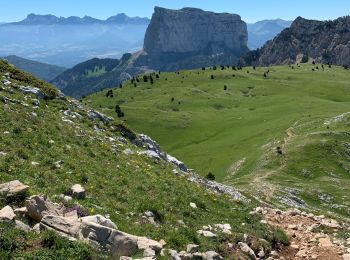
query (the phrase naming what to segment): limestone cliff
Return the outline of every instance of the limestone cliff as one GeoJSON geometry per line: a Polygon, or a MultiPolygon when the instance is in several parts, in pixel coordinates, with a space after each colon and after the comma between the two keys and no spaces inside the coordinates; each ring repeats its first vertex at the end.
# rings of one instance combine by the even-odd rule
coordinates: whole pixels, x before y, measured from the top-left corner
{"type": "Polygon", "coordinates": [[[239,15],[224,13],[215,13],[193,8],[186,8],[179,10],[172,10],[156,7],[150,24],[146,32],[144,43],[144,52],[136,63],[140,65],[147,65],[153,69],[168,70],[185,69],[216,64],[231,64],[237,62],[238,58],[248,51],[247,44],[247,40],[248,36],[246,23],[242,21],[239,15]]]}

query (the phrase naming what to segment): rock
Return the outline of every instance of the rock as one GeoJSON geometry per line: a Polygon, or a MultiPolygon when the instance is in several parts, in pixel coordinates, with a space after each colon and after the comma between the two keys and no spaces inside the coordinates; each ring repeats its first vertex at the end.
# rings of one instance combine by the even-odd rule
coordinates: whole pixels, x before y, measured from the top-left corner
{"type": "Polygon", "coordinates": [[[300,246],[297,244],[292,243],[290,246],[291,248],[299,250],[300,246]]]}
{"type": "Polygon", "coordinates": [[[26,232],[30,232],[31,230],[30,226],[29,226],[22,222],[18,220],[15,220],[15,226],[16,228],[26,232]]]}
{"type": "Polygon", "coordinates": [[[330,239],[329,237],[324,237],[326,238],[320,238],[319,241],[319,246],[322,247],[329,247],[333,246],[333,244],[330,239]]]}
{"type": "Polygon", "coordinates": [[[117,225],[111,221],[112,220],[106,218],[101,215],[92,215],[94,216],[90,216],[82,217],[81,220],[83,222],[91,222],[107,227],[114,229],[117,229],[117,225]]]}
{"type": "Polygon", "coordinates": [[[40,223],[38,223],[34,225],[32,229],[35,233],[39,234],[40,232],[40,223]]]}
{"type": "Polygon", "coordinates": [[[144,216],[148,217],[153,218],[155,217],[153,212],[149,211],[145,211],[147,212],[144,212],[144,216]]]}
{"type": "Polygon", "coordinates": [[[151,259],[156,256],[156,252],[152,249],[150,248],[146,248],[143,253],[143,256],[146,257],[151,257],[151,259]]]}
{"type": "Polygon", "coordinates": [[[199,230],[196,232],[200,235],[203,235],[204,237],[215,238],[216,236],[217,235],[211,232],[212,231],[203,230],[199,230]]]}
{"type": "Polygon", "coordinates": [[[197,252],[192,254],[194,260],[195,259],[205,259],[206,258],[206,254],[204,253],[197,252]]]}
{"type": "Polygon", "coordinates": [[[193,259],[193,255],[190,253],[185,252],[181,252],[177,255],[179,256],[181,260],[189,260],[193,259]]]}
{"type": "Polygon", "coordinates": [[[39,88],[28,86],[20,86],[19,88],[22,93],[27,94],[32,94],[38,96],[36,97],[41,99],[44,98],[44,95],[39,88]]]}
{"type": "Polygon", "coordinates": [[[6,206],[0,210],[0,221],[12,221],[16,216],[13,210],[10,206],[6,206]]]}
{"type": "Polygon", "coordinates": [[[188,244],[187,247],[186,251],[189,253],[193,253],[198,252],[199,246],[200,245],[192,244],[188,244]]]}
{"type": "Polygon", "coordinates": [[[79,235],[80,238],[88,241],[92,244],[109,250],[113,258],[117,258],[123,256],[132,256],[135,252],[140,251],[144,254],[148,254],[152,253],[157,254],[162,250],[162,245],[156,241],[143,237],[139,237],[128,234],[102,225],[87,221],[82,221],[80,230],[79,235]]]}
{"type": "Polygon", "coordinates": [[[121,260],[134,260],[130,257],[124,256],[122,256],[118,259],[121,260]]]}
{"type": "Polygon", "coordinates": [[[238,245],[241,251],[247,254],[248,254],[251,259],[256,259],[256,256],[254,252],[246,243],[240,242],[239,241],[238,245]]]}
{"type": "Polygon", "coordinates": [[[89,118],[93,120],[98,119],[102,121],[103,123],[107,124],[113,121],[113,119],[97,111],[93,110],[89,110],[87,113],[89,118]]]}
{"type": "Polygon", "coordinates": [[[191,202],[190,205],[190,207],[196,209],[197,207],[197,205],[195,203],[191,202]]]}
{"type": "Polygon", "coordinates": [[[7,86],[11,84],[11,82],[9,80],[5,79],[3,79],[2,82],[5,86],[7,86]]]}
{"type": "Polygon", "coordinates": [[[128,148],[124,150],[123,153],[123,154],[128,155],[132,155],[135,153],[130,149],[128,148]]]}
{"type": "Polygon", "coordinates": [[[230,224],[215,224],[214,227],[218,230],[219,230],[224,233],[230,235],[232,234],[231,229],[231,228],[230,224]]]}
{"type": "Polygon", "coordinates": [[[188,168],[183,162],[172,156],[168,154],[166,156],[166,161],[167,161],[175,165],[181,170],[185,172],[188,172],[188,168]]]}
{"type": "Polygon", "coordinates": [[[70,190],[73,197],[78,199],[82,199],[85,198],[85,190],[80,184],[76,184],[72,186],[70,190]]]}
{"type": "Polygon", "coordinates": [[[60,233],[64,233],[68,235],[68,236],[75,237],[78,235],[80,229],[81,223],[78,218],[77,216],[63,217],[64,216],[50,215],[44,215],[40,223],[40,228],[41,230],[45,229],[54,230],[60,233]]]}
{"type": "Polygon", "coordinates": [[[165,240],[163,239],[162,238],[159,242],[162,247],[163,247],[167,244],[165,240]]]}
{"type": "Polygon", "coordinates": [[[213,251],[209,251],[205,253],[205,259],[208,260],[219,260],[224,259],[224,258],[220,256],[217,252],[213,251]]]}
{"type": "Polygon", "coordinates": [[[29,186],[25,185],[19,181],[18,180],[14,180],[0,185],[0,193],[1,195],[5,195],[8,197],[19,195],[25,193],[29,188],[29,186]]]}
{"type": "Polygon", "coordinates": [[[140,155],[144,155],[150,158],[157,159],[155,160],[159,160],[161,159],[159,155],[154,151],[150,150],[145,150],[147,151],[141,151],[137,153],[140,155]]]}
{"type": "Polygon", "coordinates": [[[34,220],[39,221],[43,218],[44,215],[63,216],[65,207],[63,205],[59,205],[50,201],[46,196],[39,195],[35,195],[27,199],[25,203],[27,210],[27,215],[34,220]]]}
{"type": "Polygon", "coordinates": [[[298,226],[296,225],[288,225],[288,229],[294,230],[298,230],[298,226]]]}
{"type": "Polygon", "coordinates": [[[327,227],[336,229],[340,228],[340,226],[336,220],[331,219],[325,220],[327,219],[322,219],[321,222],[321,224],[327,227]]]}
{"type": "Polygon", "coordinates": [[[295,208],[293,209],[288,209],[286,212],[287,215],[293,216],[297,216],[301,215],[301,211],[299,209],[295,208]]]}
{"type": "Polygon", "coordinates": [[[265,252],[263,247],[261,247],[260,246],[259,251],[257,255],[259,258],[264,258],[265,256],[265,252]]]}
{"type": "Polygon", "coordinates": [[[14,209],[14,213],[17,215],[22,215],[20,216],[25,215],[27,214],[27,208],[25,207],[20,207],[22,208],[18,208],[14,209]]]}
{"type": "Polygon", "coordinates": [[[169,259],[174,260],[181,260],[181,259],[177,251],[175,250],[168,250],[168,253],[171,258],[169,259]]]}
{"type": "Polygon", "coordinates": [[[54,162],[54,164],[53,164],[56,169],[60,169],[64,163],[64,161],[63,160],[59,160],[59,161],[54,162]]]}
{"type": "Polygon", "coordinates": [[[261,220],[260,223],[263,224],[267,224],[267,221],[265,220],[261,220]]]}
{"type": "Polygon", "coordinates": [[[230,64],[235,63],[240,56],[248,50],[247,45],[247,40],[248,36],[246,24],[242,21],[240,16],[232,14],[206,12],[202,10],[193,8],[186,8],[179,10],[172,10],[156,7],[145,36],[144,45],[144,50],[146,57],[141,57],[140,60],[148,60],[153,69],[164,71],[195,68],[220,64],[230,64]],[[199,57],[203,57],[199,63],[194,61],[199,57]],[[216,60],[210,58],[216,57],[216,60]]]}
{"type": "Polygon", "coordinates": [[[69,203],[74,199],[70,196],[66,196],[68,195],[61,194],[59,197],[61,201],[63,201],[65,203],[69,203]]]}
{"type": "Polygon", "coordinates": [[[313,60],[318,63],[342,65],[350,66],[350,35],[349,31],[350,17],[342,17],[332,21],[323,21],[309,20],[299,17],[292,23],[291,27],[284,30],[273,40],[265,44],[262,48],[257,51],[253,51],[247,54],[241,61],[242,64],[247,65],[265,66],[289,64],[294,63],[299,63],[303,60],[306,61],[313,60]]]}
{"type": "Polygon", "coordinates": [[[350,254],[344,254],[343,256],[343,260],[350,260],[350,254]]]}
{"type": "Polygon", "coordinates": [[[295,256],[296,257],[302,258],[306,258],[307,256],[307,251],[304,249],[300,250],[299,250],[295,256]]]}

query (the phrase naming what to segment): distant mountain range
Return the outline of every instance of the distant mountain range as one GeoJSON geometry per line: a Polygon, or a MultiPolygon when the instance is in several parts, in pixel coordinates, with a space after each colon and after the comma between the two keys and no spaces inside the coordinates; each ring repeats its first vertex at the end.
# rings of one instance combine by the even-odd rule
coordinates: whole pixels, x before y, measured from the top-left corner
{"type": "MultiPolygon", "coordinates": [[[[24,58],[65,67],[72,67],[77,64],[93,58],[119,58],[125,53],[138,51],[142,48],[145,32],[150,22],[150,18],[130,17],[123,13],[121,13],[104,20],[97,19],[89,16],[81,17],[74,16],[68,17],[59,17],[50,14],[46,15],[29,14],[26,18],[18,22],[4,23],[0,23],[0,56],[16,55],[24,58]]],[[[267,20],[248,25],[248,48],[253,49],[261,47],[267,40],[271,40],[282,30],[290,25],[290,21],[284,21],[279,20],[267,20]]]]}
{"type": "Polygon", "coordinates": [[[271,40],[276,36],[283,30],[286,28],[290,27],[292,23],[292,21],[287,21],[280,19],[277,19],[273,20],[265,20],[254,23],[249,23],[247,24],[248,34],[248,47],[251,49],[256,49],[262,47],[267,41],[271,40]]]}
{"type": "Polygon", "coordinates": [[[19,22],[9,23],[16,25],[58,25],[56,24],[64,25],[81,24],[79,25],[86,24],[146,24],[150,21],[148,18],[132,17],[128,17],[125,13],[121,13],[104,20],[97,19],[89,16],[80,17],[72,16],[67,18],[63,17],[59,17],[52,15],[42,15],[30,14],[23,20],[19,22]]]}
{"type": "Polygon", "coordinates": [[[35,76],[43,80],[48,81],[52,80],[53,79],[59,75],[64,71],[66,70],[66,68],[48,64],[42,63],[35,61],[26,59],[13,55],[4,57],[9,63],[14,65],[19,68],[30,73],[35,76]]]}
{"type": "Polygon", "coordinates": [[[82,18],[76,17],[71,17],[65,18],[52,15],[41,15],[29,14],[27,18],[19,22],[8,23],[0,25],[0,56],[15,55],[29,59],[65,67],[71,67],[94,57],[105,58],[117,58],[121,57],[123,53],[136,51],[142,48],[143,40],[145,32],[149,23],[149,18],[129,17],[124,14],[119,14],[111,17],[105,20],[100,20],[86,16],[82,18]]]}

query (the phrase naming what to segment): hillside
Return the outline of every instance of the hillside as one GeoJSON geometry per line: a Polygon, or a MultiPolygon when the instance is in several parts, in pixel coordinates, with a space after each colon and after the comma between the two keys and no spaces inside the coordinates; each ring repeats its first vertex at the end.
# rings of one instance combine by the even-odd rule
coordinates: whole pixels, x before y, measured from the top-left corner
{"type": "Polygon", "coordinates": [[[285,65],[296,63],[306,62],[314,60],[319,63],[332,64],[343,66],[343,65],[350,66],[350,16],[345,16],[332,21],[322,21],[310,20],[299,17],[294,21],[290,27],[284,30],[275,38],[271,41],[267,42],[262,48],[248,53],[241,59],[240,64],[260,66],[285,65]]]}
{"type": "Polygon", "coordinates": [[[185,71],[152,75],[153,85],[149,77],[146,83],[141,75],[134,83],[127,82],[122,89],[113,89],[113,97],[105,95],[108,90],[88,96],[84,102],[111,116],[116,117],[115,106],[119,105],[125,116],[124,120],[137,131],[141,130],[156,140],[168,151],[205,177],[210,172],[214,174],[218,180],[254,194],[261,199],[284,205],[306,207],[318,211],[330,211],[348,217],[349,167],[348,134],[350,103],[349,88],[350,72],[342,67],[306,64],[305,65],[262,68],[245,67],[241,69],[223,68],[185,71]]]}
{"type": "MultiPolygon", "coordinates": [[[[263,250],[267,252],[289,242],[282,231],[260,221],[262,216],[249,213],[256,204],[232,189],[212,182],[204,181],[191,172],[183,172],[176,166],[179,162],[159,151],[159,147],[144,136],[137,135],[126,127],[119,119],[114,120],[105,116],[74,100],[65,97],[50,85],[20,71],[0,60],[0,74],[2,78],[0,85],[0,130],[2,134],[0,138],[0,184],[1,202],[0,221],[8,208],[4,205],[11,205],[16,213],[16,224],[29,233],[14,229],[11,222],[0,222],[0,241],[7,241],[0,244],[0,258],[8,259],[21,257],[47,259],[97,259],[96,254],[103,254],[84,244],[69,241],[45,230],[52,230],[71,239],[82,236],[93,245],[105,246],[115,257],[122,254],[138,256],[159,254],[161,248],[179,250],[186,250],[186,245],[192,243],[198,244],[194,252],[206,252],[206,260],[215,253],[206,251],[214,250],[226,259],[239,256],[247,260],[247,253],[241,250],[247,244],[238,242],[244,241],[245,233],[249,238],[249,245],[258,253],[263,250]],[[9,194],[12,188],[3,183],[17,180],[30,187],[26,194],[9,194]],[[110,240],[106,242],[101,236],[108,230],[123,242],[123,246],[110,240]],[[45,215],[45,211],[38,211],[33,215],[34,204],[45,205],[52,215],[45,215]],[[75,183],[83,186],[83,195],[76,196],[81,190],[70,193],[70,189],[75,183]],[[91,218],[97,218],[99,225],[83,219],[85,215],[102,214],[91,218]],[[134,249],[121,249],[135,240],[139,241],[134,249]],[[96,228],[96,235],[86,237],[86,227],[93,233],[96,228]],[[33,225],[35,230],[40,230],[40,235],[35,235],[32,230],[33,225]],[[28,196],[46,194],[49,200],[39,196],[28,196]],[[76,234],[76,228],[82,228],[82,233],[76,234]],[[63,208],[67,212],[60,215],[63,208]],[[102,224],[101,219],[110,224],[102,224]],[[176,164],[169,163],[163,157],[176,164]],[[52,204],[51,200],[61,204],[52,204]]],[[[16,184],[17,192],[29,188],[16,184]]],[[[162,251],[163,259],[168,259],[166,251],[162,251]]],[[[15,217],[10,214],[7,218],[15,217]]],[[[175,250],[170,254],[177,254],[175,250]]]]}
{"type": "Polygon", "coordinates": [[[260,48],[268,41],[274,39],[274,37],[278,35],[282,30],[290,26],[292,22],[293,21],[287,21],[279,19],[274,19],[276,20],[265,20],[259,21],[255,23],[249,23],[247,24],[248,34],[248,47],[251,49],[256,49],[260,48]]]}
{"type": "Polygon", "coordinates": [[[13,55],[9,56],[4,57],[8,62],[25,71],[28,72],[41,79],[48,82],[56,77],[62,73],[67,69],[65,68],[45,63],[41,63],[36,61],[26,59],[13,55]]]}
{"type": "Polygon", "coordinates": [[[133,58],[131,54],[124,54],[121,59],[101,59],[95,58],[79,64],[65,71],[52,80],[51,83],[68,95],[72,97],[79,98],[95,92],[97,92],[109,86],[117,86],[122,82],[131,78],[132,75],[145,71],[141,68],[134,68],[130,63],[133,58]]]}

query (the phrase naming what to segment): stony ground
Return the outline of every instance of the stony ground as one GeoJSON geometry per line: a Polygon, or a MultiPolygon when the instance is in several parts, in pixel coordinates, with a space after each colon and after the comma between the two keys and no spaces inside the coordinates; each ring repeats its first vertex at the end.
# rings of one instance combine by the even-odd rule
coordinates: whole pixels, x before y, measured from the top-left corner
{"type": "Polygon", "coordinates": [[[266,222],[271,225],[283,229],[287,234],[291,243],[289,247],[284,248],[279,251],[272,251],[270,255],[270,259],[327,259],[331,260],[342,259],[346,260],[350,259],[350,239],[345,237],[341,237],[341,234],[349,230],[349,226],[344,224],[339,224],[336,220],[327,218],[324,216],[315,216],[315,214],[303,212],[297,209],[290,209],[286,211],[265,207],[263,208],[256,208],[253,213],[262,214],[266,222]]]}

